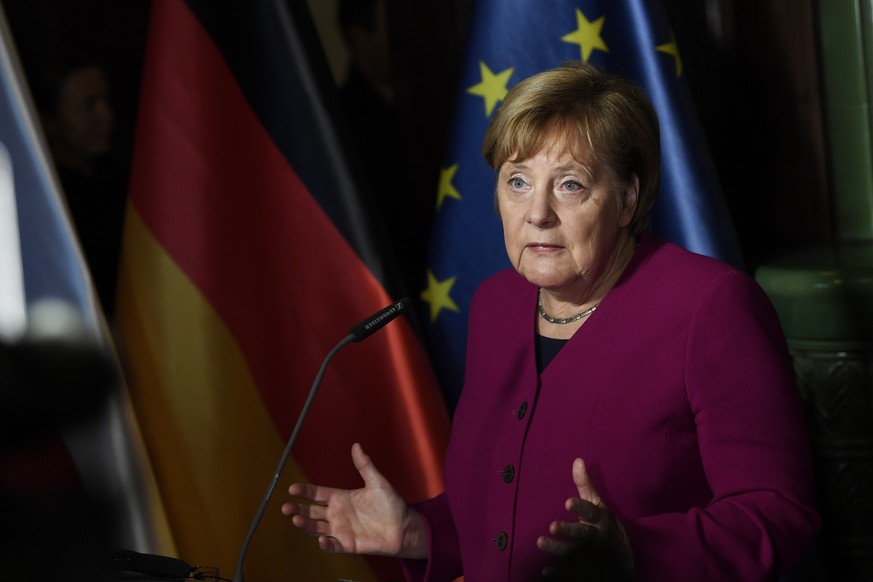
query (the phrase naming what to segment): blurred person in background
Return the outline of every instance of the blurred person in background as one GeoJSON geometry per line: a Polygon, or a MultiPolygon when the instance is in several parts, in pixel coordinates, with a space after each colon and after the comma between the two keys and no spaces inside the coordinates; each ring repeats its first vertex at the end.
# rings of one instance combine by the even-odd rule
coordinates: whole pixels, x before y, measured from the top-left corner
{"type": "Polygon", "coordinates": [[[111,321],[113,317],[115,292],[126,199],[127,173],[114,148],[115,114],[112,103],[110,83],[103,67],[95,59],[70,55],[31,70],[31,87],[57,173],[105,315],[111,321]]]}

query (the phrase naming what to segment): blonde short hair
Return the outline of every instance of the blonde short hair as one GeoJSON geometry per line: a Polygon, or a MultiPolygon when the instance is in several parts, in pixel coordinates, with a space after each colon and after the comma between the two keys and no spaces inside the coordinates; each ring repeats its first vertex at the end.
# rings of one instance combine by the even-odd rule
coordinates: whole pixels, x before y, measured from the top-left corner
{"type": "Polygon", "coordinates": [[[585,152],[608,167],[620,181],[629,181],[634,174],[638,177],[640,188],[636,212],[630,228],[635,236],[645,229],[659,188],[660,152],[659,123],[653,106],[642,88],[630,80],[581,61],[572,61],[525,79],[509,91],[490,123],[483,142],[482,151],[487,163],[497,171],[507,161],[525,160],[556,139],[566,140],[572,152],[585,152]]]}

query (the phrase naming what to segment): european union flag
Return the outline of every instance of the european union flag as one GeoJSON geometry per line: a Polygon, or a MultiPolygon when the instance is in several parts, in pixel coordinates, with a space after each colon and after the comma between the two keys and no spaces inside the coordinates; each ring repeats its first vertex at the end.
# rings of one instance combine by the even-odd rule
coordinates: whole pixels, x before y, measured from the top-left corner
{"type": "Polygon", "coordinates": [[[682,57],[660,2],[652,0],[482,0],[475,5],[466,60],[461,76],[454,130],[438,186],[437,209],[426,288],[420,296],[427,306],[432,355],[440,372],[449,405],[454,407],[463,379],[468,312],[471,296],[482,280],[509,264],[504,251],[502,229],[493,204],[495,174],[482,159],[480,147],[488,122],[509,88],[527,77],[570,60],[582,59],[636,80],[647,91],[660,117],[662,148],[661,189],[651,222],[653,232],[690,250],[742,267],[739,246],[683,75],[682,57]]]}

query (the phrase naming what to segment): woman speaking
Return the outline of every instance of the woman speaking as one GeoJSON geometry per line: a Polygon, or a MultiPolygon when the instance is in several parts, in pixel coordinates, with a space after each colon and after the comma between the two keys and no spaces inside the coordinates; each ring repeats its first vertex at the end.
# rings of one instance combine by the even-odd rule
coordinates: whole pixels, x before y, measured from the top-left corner
{"type": "Polygon", "coordinates": [[[733,268],[660,240],[645,230],[658,189],[660,157],[658,120],[650,101],[635,83],[577,61],[530,77],[510,90],[491,122],[483,143],[484,158],[497,171],[496,202],[511,266],[482,283],[471,304],[465,384],[455,414],[445,465],[445,492],[431,500],[409,507],[356,444],[351,455],[365,486],[353,491],[293,483],[288,492],[298,500],[282,505],[296,527],[316,537],[323,551],[365,553],[400,557],[409,580],[530,581],[551,574],[561,579],[716,580],[776,580],[809,550],[818,528],[809,442],[784,338],[772,305],[753,279],[733,268]]]}

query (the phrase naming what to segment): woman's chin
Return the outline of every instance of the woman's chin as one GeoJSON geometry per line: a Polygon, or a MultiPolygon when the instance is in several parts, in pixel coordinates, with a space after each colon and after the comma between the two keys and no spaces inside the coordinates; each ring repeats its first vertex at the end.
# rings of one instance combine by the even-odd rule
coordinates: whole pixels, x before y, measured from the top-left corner
{"type": "Polygon", "coordinates": [[[565,273],[545,272],[534,271],[530,272],[520,271],[520,274],[528,280],[532,284],[545,289],[554,289],[565,288],[574,284],[582,282],[583,278],[576,274],[569,275],[565,273]]]}

